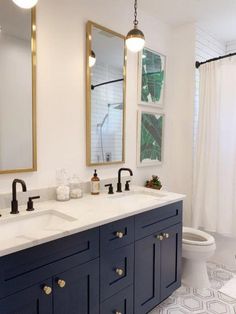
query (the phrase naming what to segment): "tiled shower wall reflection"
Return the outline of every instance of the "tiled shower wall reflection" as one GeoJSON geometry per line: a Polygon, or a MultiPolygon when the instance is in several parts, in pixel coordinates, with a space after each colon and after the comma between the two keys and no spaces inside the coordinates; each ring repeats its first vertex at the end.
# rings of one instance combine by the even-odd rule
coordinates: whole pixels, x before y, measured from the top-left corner
{"type": "MultiPolygon", "coordinates": [[[[110,161],[120,161],[122,158],[122,142],[123,100],[123,81],[100,86],[91,91],[91,107],[92,111],[91,121],[92,125],[91,136],[91,160],[93,163],[110,161]]],[[[96,71],[93,72],[92,81],[94,85],[109,81],[123,78],[123,73],[117,68],[106,64],[96,63],[96,71]]]]}

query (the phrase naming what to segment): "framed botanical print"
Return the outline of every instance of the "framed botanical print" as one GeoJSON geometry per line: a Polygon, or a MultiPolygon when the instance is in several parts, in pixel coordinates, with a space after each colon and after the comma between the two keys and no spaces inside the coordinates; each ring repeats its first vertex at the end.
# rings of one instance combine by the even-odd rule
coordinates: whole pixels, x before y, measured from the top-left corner
{"type": "Polygon", "coordinates": [[[142,105],[154,106],[159,108],[163,108],[165,84],[166,69],[166,57],[163,55],[147,48],[144,48],[139,55],[138,78],[138,103],[142,105]]]}
{"type": "Polygon", "coordinates": [[[137,166],[148,166],[161,165],[163,161],[163,146],[164,118],[164,114],[159,113],[155,112],[151,112],[142,110],[138,112],[138,132],[137,155],[137,166]]]}

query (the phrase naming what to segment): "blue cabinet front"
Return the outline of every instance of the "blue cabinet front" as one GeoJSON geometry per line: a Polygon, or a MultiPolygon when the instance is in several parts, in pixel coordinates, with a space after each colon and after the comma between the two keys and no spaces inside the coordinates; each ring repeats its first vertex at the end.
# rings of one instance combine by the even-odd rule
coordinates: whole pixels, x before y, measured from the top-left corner
{"type": "Polygon", "coordinates": [[[161,267],[160,262],[160,241],[156,238],[156,234],[155,234],[138,241],[135,244],[135,297],[135,314],[145,314],[155,306],[160,303],[160,271],[161,267]]]}
{"type": "Polygon", "coordinates": [[[161,301],[165,300],[169,296],[178,288],[180,287],[181,283],[181,270],[182,248],[182,227],[181,223],[171,227],[164,230],[164,240],[160,242],[161,246],[160,254],[161,264],[161,301]]]}
{"type": "Polygon", "coordinates": [[[53,314],[52,301],[52,290],[50,290],[52,286],[52,280],[47,280],[39,284],[34,286],[10,296],[5,298],[0,301],[0,314],[53,314]],[[44,288],[48,288],[49,290],[44,291],[44,288]]]}
{"type": "Polygon", "coordinates": [[[169,296],[181,285],[181,262],[182,230],[182,224],[177,224],[138,241],[135,244],[135,314],[146,314],[152,309],[169,296]]]}
{"type": "Polygon", "coordinates": [[[53,278],[54,284],[54,314],[99,314],[99,263],[98,259],[87,263],[81,266],[76,267],[66,272],[59,274],[53,278]]]}
{"type": "Polygon", "coordinates": [[[112,250],[109,254],[104,255],[100,257],[100,288],[101,302],[128,286],[133,284],[133,278],[134,256],[134,245],[132,244],[125,247],[120,248],[116,250],[112,250]]]}
{"type": "Polygon", "coordinates": [[[150,311],[181,285],[182,211],[182,201],[162,207],[97,228],[67,237],[0,258],[0,314],[100,314],[112,314],[116,313],[129,314],[146,314],[150,311]],[[42,282],[43,278],[49,279],[42,282]]]}
{"type": "Polygon", "coordinates": [[[115,314],[119,313],[124,314],[133,314],[133,286],[131,286],[127,288],[118,293],[101,304],[100,310],[100,314],[115,314]]]}

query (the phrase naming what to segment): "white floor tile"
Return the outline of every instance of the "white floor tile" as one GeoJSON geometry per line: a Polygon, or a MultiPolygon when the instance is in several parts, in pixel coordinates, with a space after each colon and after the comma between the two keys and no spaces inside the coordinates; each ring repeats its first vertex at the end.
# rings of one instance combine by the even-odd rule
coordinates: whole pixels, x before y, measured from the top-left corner
{"type": "Polygon", "coordinates": [[[187,314],[191,313],[196,314],[236,314],[236,297],[233,298],[222,293],[220,289],[235,276],[235,273],[230,271],[225,267],[211,261],[208,265],[208,271],[211,282],[211,288],[207,289],[196,289],[182,286],[171,296],[160,305],[151,311],[150,314],[187,314]]]}
{"type": "Polygon", "coordinates": [[[236,277],[235,277],[231,279],[220,289],[220,292],[231,298],[232,298],[236,299],[236,277]]]}

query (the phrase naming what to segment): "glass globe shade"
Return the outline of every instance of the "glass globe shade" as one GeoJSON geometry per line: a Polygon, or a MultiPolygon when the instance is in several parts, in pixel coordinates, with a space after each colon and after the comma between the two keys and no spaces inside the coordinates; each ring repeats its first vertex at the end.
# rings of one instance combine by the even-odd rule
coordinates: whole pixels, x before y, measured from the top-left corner
{"type": "Polygon", "coordinates": [[[93,50],[91,50],[89,57],[89,67],[93,67],[95,65],[96,61],[96,56],[93,50]]]}
{"type": "Polygon", "coordinates": [[[145,40],[141,38],[137,38],[133,37],[126,40],[126,45],[128,49],[129,50],[133,52],[137,52],[141,51],[144,47],[145,43],[145,40]]]}
{"type": "Polygon", "coordinates": [[[128,49],[129,50],[133,52],[137,52],[141,51],[144,47],[145,43],[145,37],[142,31],[140,30],[135,26],[131,31],[129,31],[126,37],[126,45],[128,49]]]}
{"type": "Polygon", "coordinates": [[[89,67],[93,67],[95,65],[96,61],[96,57],[90,55],[89,58],[89,67]]]}
{"type": "Polygon", "coordinates": [[[12,0],[15,4],[21,8],[26,9],[30,9],[32,8],[37,4],[38,0],[12,0]]]}

